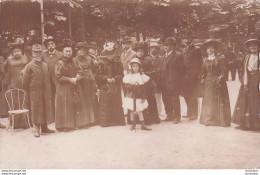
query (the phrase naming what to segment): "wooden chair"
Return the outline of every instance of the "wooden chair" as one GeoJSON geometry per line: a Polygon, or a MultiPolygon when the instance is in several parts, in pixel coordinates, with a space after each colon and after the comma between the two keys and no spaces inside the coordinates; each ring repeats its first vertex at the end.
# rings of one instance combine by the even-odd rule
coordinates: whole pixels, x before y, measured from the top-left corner
{"type": "Polygon", "coordinates": [[[23,116],[25,120],[25,122],[31,129],[32,127],[30,123],[29,112],[29,110],[24,108],[24,105],[26,94],[22,89],[10,89],[5,93],[5,97],[9,107],[9,112],[8,110],[9,118],[9,126],[6,128],[9,129],[11,125],[12,122],[12,132],[13,134],[14,126],[14,121],[15,117],[19,117],[23,116]]]}

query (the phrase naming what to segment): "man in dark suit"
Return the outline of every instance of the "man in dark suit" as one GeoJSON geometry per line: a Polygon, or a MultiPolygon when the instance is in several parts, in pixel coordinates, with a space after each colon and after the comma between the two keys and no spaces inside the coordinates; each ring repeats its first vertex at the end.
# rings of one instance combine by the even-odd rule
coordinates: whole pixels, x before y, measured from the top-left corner
{"type": "Polygon", "coordinates": [[[199,95],[200,75],[202,64],[202,58],[200,49],[194,46],[193,41],[194,40],[190,37],[191,38],[187,38],[182,42],[184,42],[186,46],[183,51],[183,55],[185,70],[184,79],[183,77],[181,93],[184,98],[187,105],[187,116],[182,116],[185,118],[189,118],[190,120],[194,120],[198,118],[198,101],[197,99],[199,95]]]}
{"type": "Polygon", "coordinates": [[[55,66],[58,61],[62,58],[62,53],[57,50],[56,51],[56,46],[54,38],[51,36],[49,36],[44,42],[44,44],[47,49],[43,54],[42,57],[43,62],[47,63],[48,68],[50,77],[51,88],[52,94],[52,106],[55,113],[55,102],[56,84],[57,84],[55,74],[55,66]]]}
{"type": "Polygon", "coordinates": [[[183,59],[180,53],[175,52],[176,39],[170,37],[166,39],[164,45],[164,49],[166,53],[161,62],[159,73],[159,86],[162,92],[162,96],[166,111],[167,117],[166,121],[171,121],[175,124],[179,123],[181,119],[180,108],[180,103],[179,94],[180,96],[181,83],[183,72],[183,59]]]}

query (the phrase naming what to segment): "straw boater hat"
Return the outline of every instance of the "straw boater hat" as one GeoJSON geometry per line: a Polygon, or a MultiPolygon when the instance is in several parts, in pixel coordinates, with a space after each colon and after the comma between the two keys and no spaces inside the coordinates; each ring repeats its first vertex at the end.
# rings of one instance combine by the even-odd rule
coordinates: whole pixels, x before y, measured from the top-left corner
{"type": "Polygon", "coordinates": [[[202,48],[206,49],[208,46],[212,46],[216,49],[218,49],[220,46],[220,41],[217,39],[210,39],[206,40],[202,45],[202,48]]]}

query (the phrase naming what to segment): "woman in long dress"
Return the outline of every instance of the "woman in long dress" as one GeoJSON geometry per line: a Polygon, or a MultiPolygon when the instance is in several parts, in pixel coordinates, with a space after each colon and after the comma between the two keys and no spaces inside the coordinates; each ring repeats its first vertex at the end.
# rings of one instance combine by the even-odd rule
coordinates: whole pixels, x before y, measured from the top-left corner
{"type": "MultiPolygon", "coordinates": [[[[3,95],[5,94],[7,90],[12,89],[22,89],[22,72],[28,62],[27,57],[23,55],[23,41],[19,38],[17,38],[14,43],[11,44],[11,54],[9,58],[4,62],[2,66],[2,70],[4,74],[3,83],[3,95]]],[[[16,117],[14,120],[14,128],[27,128],[27,125],[24,119],[24,117],[16,117]]],[[[17,94],[13,96],[14,107],[17,109],[19,108],[19,100],[17,94]]],[[[0,107],[3,109],[2,113],[5,114],[9,110],[8,106],[4,100],[4,105],[0,107]]]]}
{"type": "Polygon", "coordinates": [[[93,122],[93,112],[87,109],[82,89],[79,82],[82,77],[79,73],[75,64],[72,59],[72,46],[68,43],[63,46],[63,56],[61,60],[56,64],[55,69],[55,74],[58,82],[57,87],[55,106],[56,106],[55,112],[56,116],[55,125],[56,129],[60,131],[66,131],[74,129],[78,129],[80,127],[85,126],[93,122]]]}
{"type": "Polygon", "coordinates": [[[99,110],[99,124],[104,127],[111,126],[125,125],[125,123],[122,105],[121,90],[121,84],[123,76],[123,68],[121,62],[115,57],[117,57],[114,50],[110,50],[112,51],[107,51],[103,53],[104,57],[100,57],[100,62],[98,66],[98,70],[96,75],[96,79],[98,87],[99,90],[100,88],[99,110]]]}
{"type": "Polygon", "coordinates": [[[207,126],[221,126],[225,127],[230,126],[231,117],[230,104],[227,86],[225,79],[224,80],[225,64],[222,58],[216,55],[216,50],[219,43],[218,41],[211,39],[206,41],[203,46],[206,50],[208,55],[207,57],[203,59],[202,72],[202,82],[204,85],[204,93],[203,91],[204,96],[202,106],[202,111],[200,119],[200,123],[201,123],[207,126]]]}
{"type": "Polygon", "coordinates": [[[249,49],[250,53],[245,58],[243,69],[243,74],[241,78],[241,85],[238,97],[232,118],[232,122],[238,125],[236,128],[246,130],[260,130],[260,89],[259,91],[260,85],[259,86],[260,78],[259,59],[260,55],[259,51],[260,45],[260,41],[255,38],[251,38],[244,43],[249,49]]]}
{"type": "Polygon", "coordinates": [[[76,46],[77,54],[75,58],[73,60],[78,70],[81,74],[82,75],[82,79],[80,79],[79,84],[81,85],[83,92],[86,105],[86,109],[90,112],[92,123],[97,122],[97,103],[98,103],[96,94],[97,92],[97,87],[94,76],[93,71],[94,65],[93,61],[86,56],[86,44],[82,42],[78,42],[76,46]]]}

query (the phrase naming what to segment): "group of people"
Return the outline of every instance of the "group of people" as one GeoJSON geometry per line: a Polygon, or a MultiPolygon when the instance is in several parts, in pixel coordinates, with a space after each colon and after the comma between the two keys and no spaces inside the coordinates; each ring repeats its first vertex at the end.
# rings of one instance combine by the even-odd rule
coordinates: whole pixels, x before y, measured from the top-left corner
{"type": "MultiPolygon", "coordinates": [[[[39,137],[41,133],[51,133],[56,132],[48,128],[49,123],[55,122],[56,130],[61,131],[67,131],[97,124],[104,127],[131,124],[130,130],[136,130],[136,124],[141,123],[141,130],[151,130],[149,124],[160,124],[163,115],[166,121],[170,121],[174,124],[178,124],[182,117],[191,120],[196,120],[199,116],[198,97],[203,98],[200,122],[207,126],[219,126],[228,127],[232,122],[237,124],[237,128],[245,130],[253,130],[260,129],[260,97],[259,84],[260,80],[259,57],[259,51],[260,41],[256,38],[251,38],[244,43],[250,52],[245,58],[241,79],[241,85],[235,109],[231,118],[229,94],[226,82],[226,72],[228,65],[224,54],[217,54],[222,43],[215,39],[209,39],[199,47],[195,46],[192,39],[188,38],[184,40],[185,46],[181,53],[176,50],[177,41],[172,37],[166,38],[163,43],[153,42],[133,42],[128,36],[121,40],[122,49],[120,53],[116,49],[114,42],[105,42],[103,51],[98,55],[96,42],[79,42],[74,46],[70,40],[64,40],[61,52],[56,49],[55,38],[49,37],[44,41],[45,51],[40,43],[34,43],[31,47],[31,52],[27,50],[26,54],[22,43],[18,38],[11,46],[10,54],[2,48],[2,60],[0,64],[1,98],[1,115],[8,115],[8,109],[3,95],[9,89],[23,89],[26,93],[26,108],[30,110],[30,117],[34,127],[34,136],[39,137]],[[187,106],[187,116],[181,116],[180,96],[183,96],[187,106]]],[[[25,128],[26,124],[22,118],[17,118],[14,122],[15,127],[25,128]]],[[[1,123],[0,128],[6,128],[1,123]]]]}

